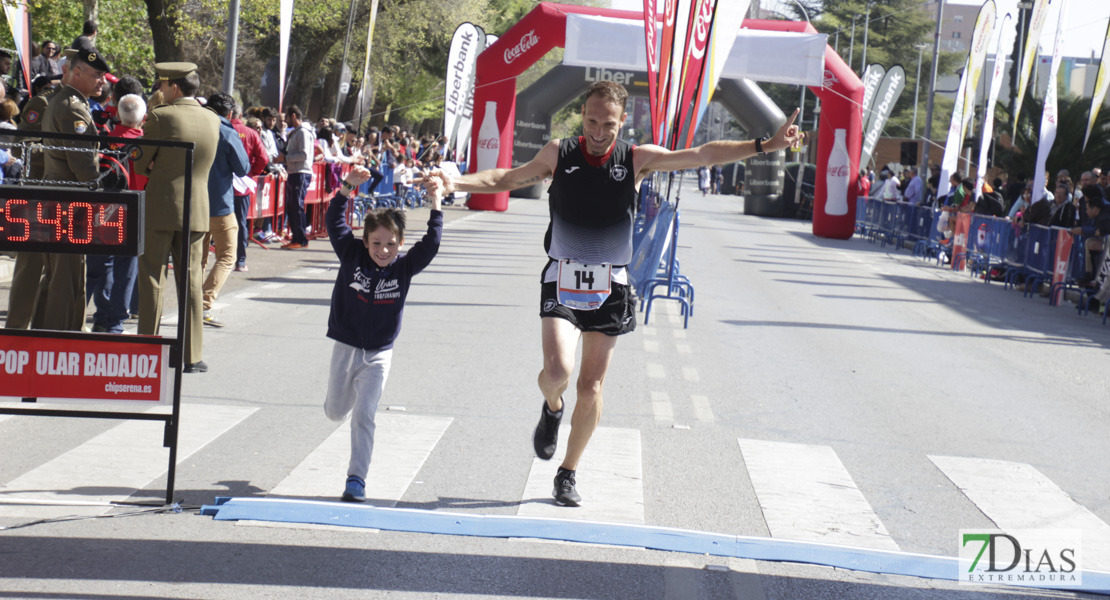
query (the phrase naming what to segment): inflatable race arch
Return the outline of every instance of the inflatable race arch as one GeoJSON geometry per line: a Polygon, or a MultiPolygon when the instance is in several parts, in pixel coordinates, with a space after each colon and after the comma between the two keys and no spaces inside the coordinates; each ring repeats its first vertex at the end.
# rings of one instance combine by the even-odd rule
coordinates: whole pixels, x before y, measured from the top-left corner
{"type": "MultiPolygon", "coordinates": [[[[807,22],[746,20],[730,55],[722,78],[748,77],[754,80],[807,85],[823,102],[819,125],[813,223],[813,233],[821,237],[848,239],[854,231],[861,132],[863,83],[807,22]],[[850,164],[845,198],[836,198],[834,204],[842,207],[846,202],[848,211],[834,210],[832,216],[824,211],[828,201],[827,168],[837,130],[844,130],[850,164]],[[822,50],[814,51],[815,41],[819,42],[822,50]],[[794,75],[781,75],[792,70],[794,75]]],[[[555,47],[567,47],[564,63],[614,68],[635,67],[638,53],[644,71],[643,14],[639,12],[592,8],[542,2],[477,58],[474,110],[469,157],[470,170],[511,168],[516,120],[516,77],[555,47]],[[599,54],[597,44],[604,44],[605,52],[599,54]],[[568,37],[575,40],[573,47],[568,47],[568,37]],[[584,52],[580,45],[593,45],[584,52]],[[580,63],[573,62],[581,52],[580,63]]],[[[474,194],[469,204],[472,209],[506,211],[510,193],[474,194]]]]}

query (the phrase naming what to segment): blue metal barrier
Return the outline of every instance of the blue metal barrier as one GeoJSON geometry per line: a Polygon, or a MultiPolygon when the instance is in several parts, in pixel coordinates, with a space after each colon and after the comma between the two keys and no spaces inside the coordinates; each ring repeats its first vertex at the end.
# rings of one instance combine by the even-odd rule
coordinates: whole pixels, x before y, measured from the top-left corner
{"type": "Polygon", "coordinates": [[[1055,245],[1057,230],[1053,228],[1034,224],[1029,226],[1028,239],[1026,245],[1026,257],[1024,269],[1027,275],[1023,291],[1023,297],[1032,297],[1045,279],[1051,280],[1054,267],[1055,245]]]}
{"type": "Polygon", "coordinates": [[[689,318],[692,314],[694,295],[694,289],[689,279],[679,273],[679,262],[676,256],[678,235],[680,224],[680,212],[676,210],[674,216],[673,227],[670,239],[670,252],[664,258],[664,264],[660,265],[655,277],[644,285],[646,299],[645,308],[645,326],[649,321],[653,301],[657,299],[666,299],[677,300],[682,304],[681,313],[684,317],[684,328],[688,327],[689,318]],[[666,292],[659,294],[653,292],[658,287],[664,287],[666,292]]]}
{"type": "Polygon", "coordinates": [[[675,214],[674,205],[669,202],[663,202],[655,218],[638,239],[634,238],[633,245],[633,257],[628,267],[629,282],[642,298],[646,297],[645,290],[646,285],[655,277],[664,254],[669,238],[669,234],[675,214]]]}
{"type": "Polygon", "coordinates": [[[940,218],[943,214],[941,210],[929,207],[916,207],[915,219],[928,220],[928,228],[923,239],[916,242],[913,251],[913,255],[925,259],[931,259],[937,257],[944,245],[940,243],[943,237],[943,232],[940,228],[940,218]]]}

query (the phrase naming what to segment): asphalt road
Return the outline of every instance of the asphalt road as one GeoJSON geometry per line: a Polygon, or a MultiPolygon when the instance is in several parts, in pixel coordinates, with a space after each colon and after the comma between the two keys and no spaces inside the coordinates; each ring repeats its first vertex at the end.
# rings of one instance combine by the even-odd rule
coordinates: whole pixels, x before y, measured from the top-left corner
{"type": "MultiPolygon", "coordinates": [[[[807,223],[744,217],[738,197],[702,196],[688,186],[683,189],[679,260],[696,289],[695,313],[685,330],[673,300],[655,300],[650,322],[620,340],[605,387],[605,415],[578,474],[582,508],[554,507],[549,494],[556,464],[534,460],[530,438],[541,402],[534,381],[540,368],[538,290],[548,207],[541,201],[513,200],[507,213],[475,213],[448,207],[442,251],[412,287],[380,414],[379,442],[368,490],[376,505],[427,511],[599,521],[955,557],[960,529],[1081,528],[1086,568],[1110,569],[1107,372],[1107,331],[1096,317],[982,282],[861,239],[838,241],[814,238],[807,223]]],[[[804,565],[579,543],[437,535],[349,527],[219,521],[193,510],[222,496],[337,501],[345,474],[345,426],[328,421],[321,410],[331,346],[324,334],[336,261],[325,239],[301,251],[250,249],[248,273],[233,273],[215,310],[228,326],[204,331],[208,373],[183,376],[184,427],[191,432],[175,481],[182,512],[128,515],[130,508],[76,505],[73,501],[159,502],[165,491],[165,451],[151,444],[120,452],[120,445],[160,428],[125,430],[119,421],[0,416],[0,527],[0,598],[627,598],[704,599],[1088,597],[1064,592],[965,586],[943,581],[804,565]],[[70,514],[91,517],[18,527],[42,518],[70,514]]],[[[427,211],[410,214],[409,244],[420,238],[427,211]]]]}

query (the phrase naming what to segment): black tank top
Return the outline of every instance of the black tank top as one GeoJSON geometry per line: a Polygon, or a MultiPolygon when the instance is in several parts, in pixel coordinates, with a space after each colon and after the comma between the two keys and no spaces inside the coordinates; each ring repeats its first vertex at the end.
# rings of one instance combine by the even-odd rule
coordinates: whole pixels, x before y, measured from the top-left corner
{"type": "Polygon", "coordinates": [[[587,264],[609,263],[615,265],[627,265],[632,259],[632,239],[636,198],[632,145],[618,139],[607,160],[599,166],[592,166],[585,157],[579,137],[561,140],[558,161],[548,193],[551,220],[545,238],[545,250],[552,259],[572,259],[587,264]]]}

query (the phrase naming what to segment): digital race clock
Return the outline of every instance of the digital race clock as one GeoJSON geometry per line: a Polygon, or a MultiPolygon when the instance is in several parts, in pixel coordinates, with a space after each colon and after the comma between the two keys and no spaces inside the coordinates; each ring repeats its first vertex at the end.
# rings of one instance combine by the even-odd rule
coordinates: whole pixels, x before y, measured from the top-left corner
{"type": "Polygon", "coordinates": [[[81,189],[54,187],[0,185],[0,251],[18,251],[136,256],[143,251],[144,191],[90,191],[81,189]]]}

